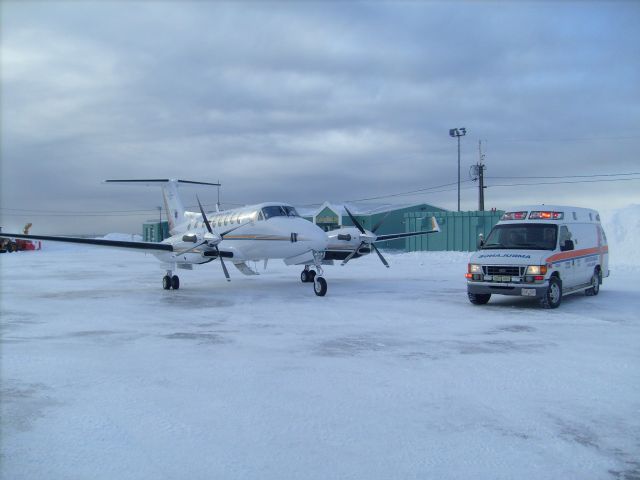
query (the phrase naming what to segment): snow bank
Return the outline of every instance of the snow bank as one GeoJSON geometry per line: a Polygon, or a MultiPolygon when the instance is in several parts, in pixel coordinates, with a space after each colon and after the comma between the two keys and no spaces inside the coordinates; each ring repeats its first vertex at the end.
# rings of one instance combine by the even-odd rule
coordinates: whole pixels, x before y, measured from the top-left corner
{"type": "Polygon", "coordinates": [[[142,236],[137,234],[115,233],[109,233],[102,237],[96,237],[98,238],[107,240],[126,241],[133,241],[138,242],[142,241],[142,236]]]}
{"type": "Polygon", "coordinates": [[[601,215],[603,227],[607,236],[610,252],[610,260],[612,264],[632,264],[636,265],[640,264],[640,204],[633,204],[626,207],[608,212],[601,215]]]}

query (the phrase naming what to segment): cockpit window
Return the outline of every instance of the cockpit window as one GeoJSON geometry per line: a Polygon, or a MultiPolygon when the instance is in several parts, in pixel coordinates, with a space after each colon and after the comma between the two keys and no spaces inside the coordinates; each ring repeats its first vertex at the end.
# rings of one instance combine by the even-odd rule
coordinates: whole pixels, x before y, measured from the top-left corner
{"type": "Polygon", "coordinates": [[[295,217],[299,216],[297,212],[294,207],[288,206],[283,206],[282,208],[284,209],[287,214],[287,216],[291,216],[295,217]]]}
{"type": "Polygon", "coordinates": [[[262,212],[265,218],[268,219],[273,217],[282,216],[297,217],[298,215],[294,207],[288,206],[268,206],[262,208],[262,212]]]}

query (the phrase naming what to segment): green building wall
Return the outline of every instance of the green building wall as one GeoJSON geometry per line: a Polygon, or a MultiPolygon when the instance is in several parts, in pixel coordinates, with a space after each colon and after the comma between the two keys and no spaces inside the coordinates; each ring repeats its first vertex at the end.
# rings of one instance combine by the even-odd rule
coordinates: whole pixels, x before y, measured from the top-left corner
{"type": "Polygon", "coordinates": [[[143,225],[143,232],[142,236],[144,242],[159,242],[169,237],[169,227],[167,221],[159,222],[154,222],[145,222],[143,225]]]}
{"type": "Polygon", "coordinates": [[[497,223],[504,212],[500,211],[475,211],[461,212],[441,211],[439,212],[411,212],[405,213],[406,227],[406,232],[430,229],[430,217],[434,216],[438,222],[441,232],[437,233],[407,238],[403,248],[407,251],[476,251],[478,244],[478,237],[481,233],[486,237],[492,228],[497,223]]]}

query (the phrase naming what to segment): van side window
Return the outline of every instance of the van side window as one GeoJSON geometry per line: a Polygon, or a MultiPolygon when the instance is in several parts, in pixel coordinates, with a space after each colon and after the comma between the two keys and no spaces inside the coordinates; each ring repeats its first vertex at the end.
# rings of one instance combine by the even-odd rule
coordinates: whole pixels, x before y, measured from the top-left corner
{"type": "Polygon", "coordinates": [[[560,228],[559,239],[559,243],[561,251],[574,250],[574,243],[572,239],[572,234],[566,225],[562,225],[560,228]]]}

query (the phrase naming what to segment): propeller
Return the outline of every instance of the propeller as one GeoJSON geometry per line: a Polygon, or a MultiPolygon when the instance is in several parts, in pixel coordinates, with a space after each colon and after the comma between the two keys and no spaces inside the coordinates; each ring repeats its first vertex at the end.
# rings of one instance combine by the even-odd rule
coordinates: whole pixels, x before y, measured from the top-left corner
{"type": "Polygon", "coordinates": [[[227,268],[218,248],[218,245],[226,235],[239,228],[245,226],[248,222],[234,227],[218,234],[214,232],[208,219],[201,203],[197,195],[196,196],[197,202],[205,225],[208,233],[203,236],[203,241],[196,245],[184,251],[180,252],[180,254],[191,252],[204,245],[211,247],[215,250],[219,259],[226,279],[230,282],[230,276],[227,268]]]}
{"type": "MultiPolygon", "coordinates": [[[[390,213],[388,212],[378,221],[371,231],[367,232],[352,214],[346,206],[344,208],[354,225],[361,233],[359,237],[360,243],[342,262],[343,265],[350,261],[363,246],[369,246],[377,255],[385,267],[389,268],[389,264],[378,248],[375,243],[379,242],[438,232],[441,230],[434,217],[432,217],[432,230],[380,235],[376,235],[375,233],[383,223],[390,213]]],[[[343,240],[350,241],[352,237],[348,235],[343,240]]]]}
{"type": "Polygon", "coordinates": [[[364,246],[369,245],[376,253],[385,267],[389,268],[389,264],[374,243],[377,239],[375,232],[382,224],[387,217],[388,213],[375,225],[370,233],[367,232],[349,210],[345,205],[345,210],[355,226],[361,233],[360,237],[361,243],[345,258],[341,264],[343,266],[351,260],[358,251],[358,250],[364,246]]]}

